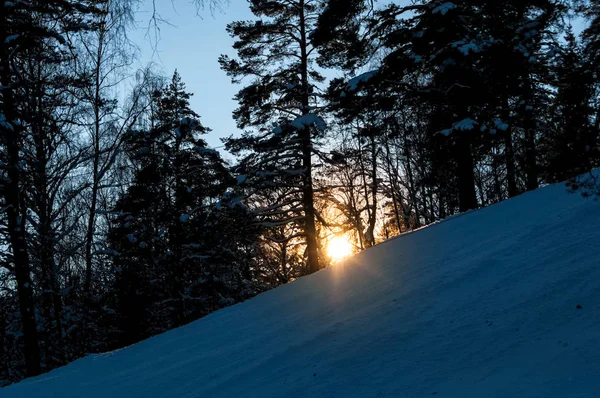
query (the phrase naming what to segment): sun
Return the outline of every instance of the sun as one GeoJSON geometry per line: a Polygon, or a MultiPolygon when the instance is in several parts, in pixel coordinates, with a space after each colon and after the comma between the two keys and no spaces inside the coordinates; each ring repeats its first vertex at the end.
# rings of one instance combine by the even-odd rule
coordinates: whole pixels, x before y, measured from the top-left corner
{"type": "Polygon", "coordinates": [[[327,246],[327,252],[329,256],[333,262],[337,262],[347,257],[348,257],[354,253],[353,245],[347,240],[343,237],[337,236],[329,240],[327,246]]]}

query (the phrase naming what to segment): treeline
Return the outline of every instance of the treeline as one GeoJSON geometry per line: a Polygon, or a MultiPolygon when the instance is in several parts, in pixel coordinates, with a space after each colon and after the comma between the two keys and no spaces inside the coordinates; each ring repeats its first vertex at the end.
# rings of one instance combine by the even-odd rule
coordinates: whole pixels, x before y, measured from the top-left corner
{"type": "MultiPolygon", "coordinates": [[[[236,57],[220,57],[222,69],[243,86],[236,97],[240,105],[233,115],[242,133],[223,140],[227,150],[238,158],[230,165],[201,138],[210,131],[190,105],[190,95],[177,72],[168,80],[148,69],[139,72],[129,93],[120,92],[130,72],[132,50],[126,36],[134,21],[135,1],[95,0],[0,1],[0,386],[44,372],[89,353],[116,349],[183,324],[329,265],[327,242],[334,236],[345,236],[359,251],[390,237],[460,212],[492,204],[544,185],[578,176],[599,165],[599,123],[600,1],[421,1],[408,5],[355,0],[249,0],[256,20],[231,23],[227,29],[235,41],[236,57]],[[575,32],[569,21],[585,28],[575,32]]],[[[598,189],[592,177],[571,182],[574,188],[598,189]]]]}
{"type": "Polygon", "coordinates": [[[355,124],[354,137],[381,156],[376,157],[381,165],[397,163],[405,173],[384,172],[384,188],[390,193],[394,213],[401,213],[405,217],[396,217],[395,226],[402,229],[411,218],[418,224],[489,204],[535,189],[541,184],[563,181],[598,165],[597,26],[598,4],[586,3],[572,9],[567,2],[554,1],[454,2],[421,2],[408,6],[393,5],[374,10],[368,1],[332,1],[320,18],[321,28],[314,32],[313,39],[322,46],[321,61],[351,73],[368,65],[374,71],[359,76],[348,84],[344,78],[330,85],[329,96],[330,106],[344,125],[355,124]],[[573,18],[580,27],[585,16],[590,26],[577,38],[569,22],[573,18]]]}
{"type": "Polygon", "coordinates": [[[128,0],[50,1],[0,2],[0,80],[0,387],[65,364],[88,353],[116,349],[196,319],[212,311],[250,297],[273,284],[261,275],[259,236],[261,226],[231,188],[237,182],[219,153],[208,147],[201,136],[209,132],[189,105],[189,96],[177,72],[168,80],[146,68],[130,78],[135,48],[126,35],[133,25],[137,2],[128,0]],[[132,86],[125,94],[122,88],[132,86]]]}

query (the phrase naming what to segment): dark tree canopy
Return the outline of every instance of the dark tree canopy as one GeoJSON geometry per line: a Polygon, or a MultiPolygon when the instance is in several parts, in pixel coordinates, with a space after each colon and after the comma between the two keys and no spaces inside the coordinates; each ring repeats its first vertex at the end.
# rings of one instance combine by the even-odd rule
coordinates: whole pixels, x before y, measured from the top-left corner
{"type": "MultiPolygon", "coordinates": [[[[207,314],[313,272],[395,236],[441,220],[458,213],[491,205],[547,184],[568,180],[567,188],[587,196],[600,195],[600,181],[594,169],[600,167],[600,4],[595,0],[510,0],[506,1],[428,0],[389,3],[360,0],[248,0],[253,20],[230,22],[224,31],[234,39],[234,55],[218,58],[222,69],[240,88],[233,116],[240,131],[225,139],[223,148],[209,148],[206,134],[227,135],[204,126],[179,73],[166,78],[151,65],[134,72],[135,46],[127,34],[135,24],[139,0],[36,0],[32,1],[0,1],[0,246],[0,387],[63,365],[88,354],[117,349],[195,320],[207,314]],[[585,23],[582,33],[566,24],[574,15],[585,23]]],[[[159,3],[153,1],[149,29],[161,27],[159,3]]],[[[193,1],[199,8],[220,9],[221,0],[193,1]]]]}

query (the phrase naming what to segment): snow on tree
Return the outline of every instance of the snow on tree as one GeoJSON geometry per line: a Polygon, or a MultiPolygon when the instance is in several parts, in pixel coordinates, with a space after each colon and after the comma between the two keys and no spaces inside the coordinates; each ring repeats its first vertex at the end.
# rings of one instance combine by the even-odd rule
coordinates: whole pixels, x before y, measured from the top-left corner
{"type": "Polygon", "coordinates": [[[310,41],[310,37],[322,8],[317,0],[270,1],[257,0],[251,2],[250,9],[258,19],[254,21],[235,22],[228,25],[228,31],[236,40],[234,47],[237,51],[237,58],[232,59],[226,56],[220,58],[221,65],[235,83],[246,77],[251,78],[250,83],[236,95],[239,106],[233,113],[240,129],[253,129],[244,133],[241,138],[230,138],[225,140],[227,149],[240,157],[236,169],[237,173],[244,175],[250,203],[253,195],[262,195],[266,202],[257,211],[265,221],[265,225],[276,226],[294,223],[293,235],[302,235],[305,239],[309,273],[320,269],[314,205],[313,158],[315,147],[325,128],[324,120],[316,113],[320,104],[318,85],[325,80],[314,66],[316,52],[310,41]],[[271,202],[275,197],[269,193],[281,187],[290,188],[277,202],[271,202]]]}

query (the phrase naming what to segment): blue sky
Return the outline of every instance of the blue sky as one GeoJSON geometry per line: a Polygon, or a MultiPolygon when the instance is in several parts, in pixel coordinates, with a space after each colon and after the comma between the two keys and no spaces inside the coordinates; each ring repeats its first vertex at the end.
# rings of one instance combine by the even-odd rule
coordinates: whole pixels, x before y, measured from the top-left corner
{"type": "MultiPolygon", "coordinates": [[[[229,4],[223,5],[223,11],[213,13],[207,8],[198,12],[194,3],[190,0],[155,0],[158,14],[167,22],[160,24],[160,39],[157,46],[153,45],[153,31],[148,32],[148,23],[152,8],[152,0],[145,0],[146,3],[138,14],[138,29],[131,33],[131,38],[139,45],[141,54],[138,67],[143,67],[149,62],[154,62],[166,76],[171,76],[174,70],[178,70],[187,86],[188,91],[194,93],[191,102],[192,107],[201,117],[204,125],[214,130],[204,137],[211,147],[217,148],[223,146],[219,138],[239,133],[231,114],[238,104],[231,98],[243,87],[231,83],[230,78],[220,69],[217,59],[222,54],[235,55],[232,45],[234,41],[226,32],[227,23],[239,20],[251,20],[255,18],[249,10],[247,0],[230,0],[229,4]]],[[[583,27],[582,21],[576,19],[572,21],[577,32],[583,27]]]]}
{"type": "Polygon", "coordinates": [[[142,67],[152,60],[169,78],[176,68],[180,73],[188,91],[194,93],[191,102],[192,108],[200,115],[204,125],[214,130],[204,137],[211,147],[218,147],[222,145],[220,138],[234,134],[238,131],[230,113],[236,108],[236,102],[231,99],[243,86],[231,84],[231,80],[220,68],[217,60],[221,54],[236,55],[232,48],[233,40],[226,32],[226,25],[232,21],[254,19],[245,0],[234,0],[223,6],[223,12],[211,13],[209,9],[200,10],[197,14],[195,5],[188,0],[156,0],[157,11],[168,23],[160,24],[160,40],[154,52],[153,39],[147,37],[151,6],[152,2],[148,0],[138,15],[138,28],[130,35],[140,48],[141,54],[138,67],[142,67]]]}

